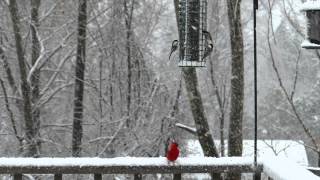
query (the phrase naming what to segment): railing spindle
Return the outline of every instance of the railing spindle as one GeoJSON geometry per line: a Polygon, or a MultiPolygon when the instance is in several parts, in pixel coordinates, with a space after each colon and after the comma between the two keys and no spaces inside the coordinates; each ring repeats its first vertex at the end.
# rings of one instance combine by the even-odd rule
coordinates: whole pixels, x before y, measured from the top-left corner
{"type": "Polygon", "coordinates": [[[134,180],[142,180],[142,174],[134,174],[134,180]]]}
{"type": "MultiPolygon", "coordinates": [[[[254,177],[253,175],[254,180],[261,180],[261,173],[259,172],[254,173],[254,177]]],[[[268,179],[269,179],[269,178],[268,177],[268,179]]]]}
{"type": "Polygon", "coordinates": [[[55,174],[54,176],[54,180],[62,180],[62,174],[55,174]]]}
{"type": "Polygon", "coordinates": [[[181,180],[181,174],[174,174],[173,179],[174,180],[181,180]]]}
{"type": "Polygon", "coordinates": [[[94,174],[94,180],[102,180],[102,174],[94,174]]]}
{"type": "Polygon", "coordinates": [[[13,177],[14,180],[22,180],[22,174],[14,174],[13,177]]]}

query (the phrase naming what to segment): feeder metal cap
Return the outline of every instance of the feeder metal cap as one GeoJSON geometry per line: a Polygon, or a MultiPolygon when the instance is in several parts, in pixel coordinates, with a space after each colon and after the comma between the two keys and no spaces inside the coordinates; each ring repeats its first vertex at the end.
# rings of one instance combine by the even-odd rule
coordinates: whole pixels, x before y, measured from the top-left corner
{"type": "Polygon", "coordinates": [[[305,2],[304,2],[301,7],[300,10],[301,11],[308,11],[319,10],[320,12],[320,0],[310,0],[305,2]]]}

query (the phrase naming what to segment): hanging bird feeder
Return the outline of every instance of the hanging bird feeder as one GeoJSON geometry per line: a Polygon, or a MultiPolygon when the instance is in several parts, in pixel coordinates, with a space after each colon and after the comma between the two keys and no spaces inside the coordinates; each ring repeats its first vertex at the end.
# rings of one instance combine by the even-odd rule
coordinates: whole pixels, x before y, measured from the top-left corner
{"type": "Polygon", "coordinates": [[[308,0],[302,4],[302,6],[301,11],[305,12],[306,19],[307,23],[306,32],[306,39],[302,44],[301,46],[304,48],[309,49],[320,49],[320,0],[308,0]]]}
{"type": "Polygon", "coordinates": [[[179,16],[178,24],[179,28],[179,45],[180,49],[179,56],[179,67],[205,67],[205,58],[203,58],[206,50],[206,40],[203,31],[207,31],[207,0],[180,0],[179,3],[179,10],[178,8],[179,16]]]}

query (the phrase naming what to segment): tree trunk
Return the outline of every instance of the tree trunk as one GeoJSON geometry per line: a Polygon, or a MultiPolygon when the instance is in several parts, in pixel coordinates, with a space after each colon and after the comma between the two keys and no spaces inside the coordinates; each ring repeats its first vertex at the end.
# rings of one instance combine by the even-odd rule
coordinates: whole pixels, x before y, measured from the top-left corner
{"type": "MultiPolygon", "coordinates": [[[[241,9],[241,0],[236,1],[232,0],[227,0],[228,12],[229,23],[230,33],[231,49],[232,57],[232,67],[231,90],[231,99],[230,122],[229,129],[228,152],[228,156],[242,156],[242,132],[243,110],[244,84],[243,73],[244,75],[243,50],[243,42],[240,7],[241,9]]],[[[230,174],[228,179],[237,180],[241,179],[241,173],[238,174],[230,174]]]]}
{"type": "MultiPolygon", "coordinates": [[[[202,100],[201,95],[198,89],[198,84],[196,72],[195,68],[191,67],[186,67],[182,69],[186,86],[186,88],[191,108],[197,131],[197,135],[205,156],[210,157],[219,157],[219,155],[212,137],[209,127],[207,119],[205,115],[203,104],[202,100]]],[[[212,174],[212,178],[215,179],[220,179],[220,175],[218,174],[212,174]]]]}
{"type": "MultiPolygon", "coordinates": [[[[39,18],[38,14],[41,1],[39,0],[31,0],[31,25],[32,43],[32,47],[31,62],[33,67],[36,63],[40,55],[40,39],[38,39],[38,28],[40,24],[39,23],[39,18]]],[[[39,68],[35,68],[35,70],[32,75],[31,78],[32,96],[31,100],[33,105],[37,104],[39,100],[40,96],[39,92],[40,84],[40,70],[39,68]]],[[[37,108],[33,109],[33,121],[35,125],[35,129],[34,127],[36,137],[40,137],[40,110],[37,106],[37,108]]],[[[36,139],[37,148],[40,153],[40,141],[36,139]]]]}
{"type": "Polygon", "coordinates": [[[6,73],[7,77],[7,79],[11,88],[13,92],[13,94],[14,94],[18,93],[18,89],[16,85],[16,83],[13,76],[12,71],[9,65],[9,63],[5,55],[5,53],[2,47],[1,48],[2,44],[0,44],[0,59],[2,59],[3,63],[3,67],[6,73]]]}
{"type": "Polygon", "coordinates": [[[215,95],[216,96],[219,107],[220,114],[219,115],[219,119],[220,125],[219,129],[220,133],[220,139],[221,153],[220,153],[222,158],[223,157],[225,156],[225,150],[224,133],[225,115],[225,110],[224,103],[221,96],[217,85],[216,82],[214,75],[213,68],[213,64],[211,59],[209,63],[210,65],[210,76],[212,84],[214,89],[215,95]]]}
{"type": "Polygon", "coordinates": [[[131,120],[130,116],[131,114],[131,102],[132,94],[131,96],[132,84],[132,65],[131,58],[132,52],[131,54],[132,47],[131,49],[132,31],[132,20],[134,5],[135,1],[133,0],[131,2],[131,6],[129,10],[128,5],[129,7],[127,0],[124,0],[124,12],[125,16],[126,36],[126,40],[127,60],[127,117],[126,127],[128,128],[132,122],[130,122],[131,120]]]}
{"type": "Polygon", "coordinates": [[[87,13],[86,11],[87,7],[86,0],[79,0],[79,9],[78,20],[77,53],[75,72],[76,80],[75,78],[74,101],[73,123],[72,142],[72,156],[77,157],[81,156],[81,142],[83,134],[82,126],[83,116],[83,104],[84,82],[85,65],[86,51],[86,29],[87,13]]]}
{"type": "Polygon", "coordinates": [[[19,67],[21,84],[21,89],[23,101],[23,110],[25,126],[25,142],[26,140],[24,156],[32,157],[33,156],[37,156],[37,146],[35,142],[36,136],[34,129],[35,127],[32,116],[32,111],[30,94],[31,92],[30,87],[27,81],[27,72],[26,63],[25,65],[26,60],[24,54],[23,45],[20,27],[21,27],[20,19],[16,0],[10,0],[9,7],[9,9],[12,21],[15,40],[17,59],[19,67]]]}
{"type": "Polygon", "coordinates": [[[209,127],[207,119],[205,115],[203,104],[202,100],[201,95],[198,89],[198,84],[196,72],[195,68],[191,67],[186,67],[182,69],[184,77],[187,92],[191,108],[197,131],[198,138],[205,155],[205,156],[212,157],[219,157],[219,155],[213,140],[209,127]]]}

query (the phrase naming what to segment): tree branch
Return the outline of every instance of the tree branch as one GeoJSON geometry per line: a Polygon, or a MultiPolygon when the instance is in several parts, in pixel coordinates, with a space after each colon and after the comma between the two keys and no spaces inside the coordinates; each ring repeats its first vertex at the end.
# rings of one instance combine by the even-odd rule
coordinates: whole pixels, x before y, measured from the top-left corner
{"type": "Polygon", "coordinates": [[[193,135],[197,135],[197,131],[196,128],[190,127],[186,125],[180,123],[176,123],[175,126],[188,132],[192,134],[193,135]]]}
{"type": "Polygon", "coordinates": [[[22,142],[22,138],[19,134],[18,136],[18,131],[16,125],[15,118],[14,120],[14,115],[10,107],[10,106],[6,90],[3,80],[0,77],[0,83],[4,96],[5,101],[5,105],[9,115],[14,133],[15,136],[20,143],[22,142]]]}
{"type": "Polygon", "coordinates": [[[314,146],[316,147],[318,153],[320,150],[315,139],[310,130],[305,124],[303,120],[301,118],[290,96],[283,83],[278,69],[276,64],[272,49],[271,44],[269,37],[269,30],[270,28],[268,26],[268,36],[267,41],[270,54],[270,57],[272,62],[272,66],[277,78],[281,89],[283,93],[284,93],[287,100],[290,105],[293,112],[296,117],[296,118],[306,134],[311,140],[314,146]]]}

